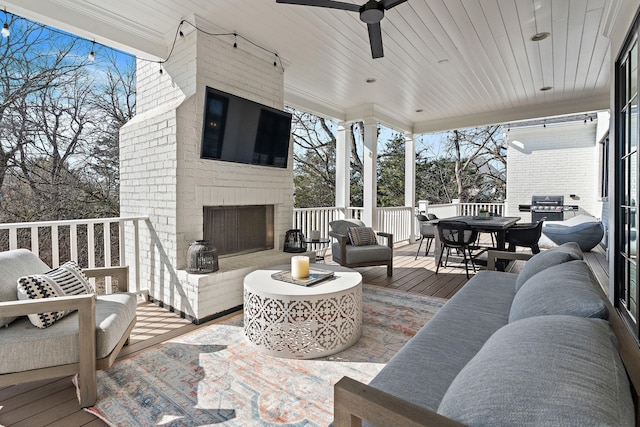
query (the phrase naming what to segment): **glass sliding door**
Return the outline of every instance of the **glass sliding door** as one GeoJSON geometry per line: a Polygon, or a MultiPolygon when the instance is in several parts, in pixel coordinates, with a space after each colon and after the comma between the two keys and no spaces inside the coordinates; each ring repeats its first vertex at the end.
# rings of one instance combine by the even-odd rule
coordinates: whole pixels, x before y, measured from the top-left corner
{"type": "Polygon", "coordinates": [[[637,251],[637,232],[638,226],[637,205],[639,200],[638,185],[638,139],[640,134],[638,126],[638,52],[637,25],[635,25],[626,47],[616,63],[616,109],[615,113],[616,145],[616,204],[619,208],[616,213],[616,237],[615,300],[617,308],[621,311],[637,338],[639,333],[638,324],[638,284],[637,251]]]}

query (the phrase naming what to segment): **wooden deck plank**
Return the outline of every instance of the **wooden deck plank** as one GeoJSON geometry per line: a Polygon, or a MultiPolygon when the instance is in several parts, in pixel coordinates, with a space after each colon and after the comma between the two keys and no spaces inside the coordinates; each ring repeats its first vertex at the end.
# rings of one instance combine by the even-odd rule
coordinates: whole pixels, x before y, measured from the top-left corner
{"type": "MultiPolygon", "coordinates": [[[[5,426],[36,425],[46,425],[55,427],[70,426],[105,427],[106,423],[91,414],[81,410],[75,397],[75,390],[70,377],[58,379],[41,381],[8,387],[0,388],[0,425],[5,426]]],[[[358,268],[363,277],[363,283],[411,293],[447,299],[452,297],[467,281],[464,268],[449,267],[440,269],[439,273],[435,276],[435,260],[433,255],[424,256],[423,252],[415,259],[418,243],[398,246],[395,250],[393,277],[386,277],[386,266],[358,268]]],[[[128,356],[203,326],[196,326],[168,311],[148,302],[143,302],[138,305],[138,322],[131,336],[130,345],[124,347],[119,358],[128,356]]],[[[608,283],[608,264],[602,251],[597,249],[593,252],[584,254],[586,261],[591,265],[597,278],[603,283],[608,283]]],[[[332,264],[329,254],[326,258],[328,264],[332,264]]]]}

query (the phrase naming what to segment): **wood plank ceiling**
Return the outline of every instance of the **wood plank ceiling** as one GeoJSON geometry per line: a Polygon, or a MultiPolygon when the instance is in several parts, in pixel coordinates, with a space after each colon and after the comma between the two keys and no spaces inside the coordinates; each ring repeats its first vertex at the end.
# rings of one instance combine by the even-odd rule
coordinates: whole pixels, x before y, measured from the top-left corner
{"type": "MultiPolygon", "coordinates": [[[[5,2],[7,11],[26,16],[139,55],[166,57],[180,19],[195,20],[206,30],[236,32],[279,54],[285,65],[285,98],[287,103],[340,120],[360,119],[374,115],[390,126],[407,131],[421,132],[608,108],[611,60],[609,33],[616,23],[620,6],[630,0],[410,0],[386,12],[382,23],[385,58],[372,59],[365,24],[360,21],[357,13],[314,7],[278,4],[273,0],[135,0],[12,0],[5,2]],[[530,41],[531,35],[548,31],[552,36],[540,42],[530,41]],[[368,78],[376,79],[375,83],[365,83],[368,78]],[[553,89],[541,91],[546,85],[553,89]]],[[[250,48],[239,39],[239,48],[250,48]]]]}

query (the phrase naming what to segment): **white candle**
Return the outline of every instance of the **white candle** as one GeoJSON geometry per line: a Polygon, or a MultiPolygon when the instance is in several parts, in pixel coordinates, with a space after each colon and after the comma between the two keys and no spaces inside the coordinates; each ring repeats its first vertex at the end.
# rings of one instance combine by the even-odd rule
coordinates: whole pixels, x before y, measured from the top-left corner
{"type": "Polygon", "coordinates": [[[309,277],[309,256],[293,256],[291,259],[291,274],[294,279],[298,279],[305,278],[309,277]]]}

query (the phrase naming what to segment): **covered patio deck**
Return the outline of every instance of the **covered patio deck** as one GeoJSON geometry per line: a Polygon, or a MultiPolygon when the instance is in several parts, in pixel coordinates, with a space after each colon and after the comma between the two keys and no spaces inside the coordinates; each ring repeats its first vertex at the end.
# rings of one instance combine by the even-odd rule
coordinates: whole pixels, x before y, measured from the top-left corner
{"type": "MultiPolygon", "coordinates": [[[[103,421],[80,409],[75,394],[75,390],[69,377],[35,382],[0,389],[0,426],[107,426],[103,421]]],[[[394,274],[391,278],[386,275],[386,267],[370,267],[357,269],[363,275],[363,284],[383,287],[409,293],[447,299],[451,298],[467,281],[464,270],[451,266],[440,270],[439,274],[435,276],[435,261],[433,255],[425,256],[421,255],[414,260],[419,243],[401,243],[396,246],[394,257],[394,274]]],[[[126,357],[195,329],[212,324],[222,319],[215,320],[201,325],[195,325],[166,310],[146,301],[140,301],[138,308],[138,322],[132,334],[130,344],[120,353],[120,358],[126,357]]],[[[598,246],[592,251],[583,254],[606,292],[608,288],[608,264],[603,250],[598,246]]],[[[515,264],[512,271],[517,271],[519,265],[515,264]]]]}

